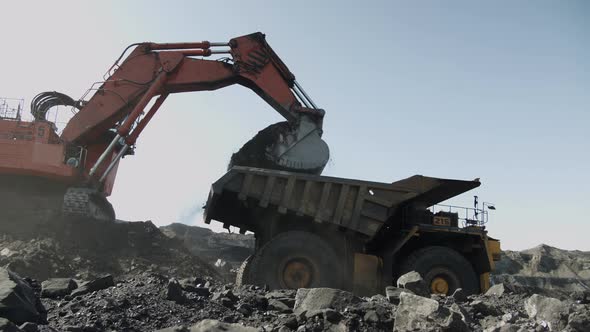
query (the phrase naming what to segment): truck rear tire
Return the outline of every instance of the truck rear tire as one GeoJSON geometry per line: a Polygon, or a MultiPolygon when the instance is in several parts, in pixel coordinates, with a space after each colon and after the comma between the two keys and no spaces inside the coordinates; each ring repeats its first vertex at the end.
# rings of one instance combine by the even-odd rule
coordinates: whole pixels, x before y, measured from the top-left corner
{"type": "Polygon", "coordinates": [[[336,250],[320,237],[311,233],[300,231],[289,231],[276,236],[268,242],[253,256],[248,269],[248,281],[258,285],[267,285],[272,289],[290,289],[324,287],[341,288],[345,286],[344,258],[337,254],[336,250]]]}
{"type": "Polygon", "coordinates": [[[451,248],[439,246],[430,246],[418,250],[408,256],[402,264],[400,271],[400,275],[412,271],[420,273],[431,293],[451,295],[458,288],[462,288],[466,294],[473,294],[479,292],[479,286],[478,279],[469,261],[462,255],[451,248]]]}

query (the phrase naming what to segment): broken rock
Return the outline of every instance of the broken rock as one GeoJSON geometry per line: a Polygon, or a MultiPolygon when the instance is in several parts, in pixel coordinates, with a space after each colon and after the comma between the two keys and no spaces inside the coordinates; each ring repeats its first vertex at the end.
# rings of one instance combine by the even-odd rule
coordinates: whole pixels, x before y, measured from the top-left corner
{"type": "Polygon", "coordinates": [[[284,313],[287,312],[291,312],[291,308],[288,305],[281,301],[277,299],[272,299],[268,300],[268,309],[284,313]]]}
{"type": "Polygon", "coordinates": [[[79,287],[72,291],[71,295],[74,297],[97,291],[111,287],[115,285],[112,275],[106,275],[96,279],[82,283],[79,287]]]}
{"type": "Polygon", "coordinates": [[[430,330],[432,330],[437,326],[431,317],[439,310],[439,304],[437,301],[427,298],[407,293],[402,293],[400,296],[400,302],[395,316],[394,331],[430,330]]]}
{"type": "Polygon", "coordinates": [[[258,332],[262,330],[256,328],[243,326],[244,325],[226,323],[215,320],[210,319],[206,319],[201,321],[197,324],[189,328],[180,326],[177,326],[159,330],[155,332],[258,332]]]}
{"type": "Polygon", "coordinates": [[[465,293],[462,288],[457,288],[453,293],[451,296],[457,304],[458,303],[463,303],[467,301],[468,299],[465,293]]]}
{"type": "Polygon", "coordinates": [[[201,286],[201,283],[197,282],[201,280],[197,280],[194,278],[184,278],[186,279],[181,279],[179,282],[183,290],[188,292],[193,293],[199,296],[209,296],[210,292],[209,288],[201,286]]]}
{"type": "Polygon", "coordinates": [[[411,271],[399,277],[397,281],[397,287],[400,288],[407,289],[411,291],[415,294],[421,296],[429,296],[430,292],[426,284],[423,279],[419,273],[415,271],[411,271]]]}
{"type": "Polygon", "coordinates": [[[567,306],[561,301],[557,299],[543,296],[541,295],[535,294],[525,300],[524,305],[526,311],[529,317],[535,319],[540,324],[546,323],[550,331],[561,331],[566,327],[568,314],[567,306]]]}
{"type": "Polygon", "coordinates": [[[510,291],[503,283],[499,283],[490,287],[486,293],[484,294],[487,296],[501,296],[510,291]]]}
{"type": "Polygon", "coordinates": [[[341,290],[329,288],[318,288],[308,289],[302,288],[297,291],[293,312],[297,315],[307,312],[318,311],[324,309],[329,309],[343,310],[346,306],[357,303],[361,300],[349,292],[341,290]]]}
{"type": "Polygon", "coordinates": [[[45,310],[38,300],[30,286],[22,279],[17,275],[6,269],[0,267],[0,317],[3,317],[17,324],[21,324],[27,322],[40,322],[44,320],[41,313],[45,310]]]}
{"type": "Polygon", "coordinates": [[[173,301],[180,304],[186,302],[187,300],[186,296],[183,294],[181,285],[180,284],[176,279],[170,279],[168,283],[166,299],[173,301]]]}
{"type": "Polygon", "coordinates": [[[502,313],[499,309],[494,303],[490,301],[480,300],[479,299],[474,301],[470,304],[474,311],[484,316],[498,316],[502,314],[502,313]]]}
{"type": "Polygon", "coordinates": [[[386,295],[387,298],[389,302],[395,304],[399,304],[400,300],[400,297],[401,293],[405,292],[409,293],[414,294],[413,292],[407,289],[400,288],[392,286],[387,286],[385,291],[386,295]]]}
{"type": "Polygon", "coordinates": [[[48,298],[55,298],[62,297],[68,295],[75,289],[78,287],[76,283],[73,279],[67,278],[52,278],[42,282],[42,289],[41,296],[48,298]]]}

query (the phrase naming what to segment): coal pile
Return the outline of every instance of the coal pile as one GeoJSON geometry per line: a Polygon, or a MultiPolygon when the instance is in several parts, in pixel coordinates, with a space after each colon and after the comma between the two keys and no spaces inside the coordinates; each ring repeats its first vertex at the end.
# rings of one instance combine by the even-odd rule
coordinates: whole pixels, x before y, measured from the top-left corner
{"type": "MultiPolygon", "coordinates": [[[[18,274],[40,280],[56,277],[74,277],[84,279],[89,279],[105,274],[111,274],[116,276],[145,271],[173,273],[179,277],[197,275],[220,277],[215,268],[198,257],[191,254],[181,241],[167,237],[152,222],[131,222],[82,219],[54,218],[43,224],[43,227],[32,228],[27,232],[14,233],[7,231],[0,234],[0,266],[7,267],[18,274]]],[[[23,220],[23,229],[26,229],[27,220],[23,220]]]]}
{"type": "Polygon", "coordinates": [[[4,269],[0,269],[0,318],[0,331],[274,331],[278,332],[303,331],[586,331],[590,323],[590,296],[564,301],[536,294],[531,295],[515,292],[505,285],[495,285],[487,294],[466,296],[459,289],[451,296],[434,295],[426,297],[415,295],[412,290],[388,286],[384,295],[360,298],[346,291],[327,288],[288,290],[271,290],[255,286],[236,287],[232,284],[222,284],[211,278],[199,277],[176,279],[169,275],[147,272],[115,278],[107,275],[93,280],[47,280],[42,283],[29,279],[22,279],[4,269]],[[28,316],[15,318],[15,307],[28,309],[28,316]],[[55,291],[61,285],[60,295],[43,292],[50,284],[55,291]],[[23,297],[11,296],[16,291],[29,296],[23,297]],[[72,288],[73,281],[78,287],[72,288]]]}

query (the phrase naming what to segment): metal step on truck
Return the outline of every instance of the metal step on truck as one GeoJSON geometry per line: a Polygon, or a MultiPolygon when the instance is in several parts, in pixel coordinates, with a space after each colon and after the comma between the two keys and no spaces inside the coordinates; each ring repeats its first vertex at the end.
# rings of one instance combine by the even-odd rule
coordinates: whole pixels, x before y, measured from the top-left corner
{"type": "Polygon", "coordinates": [[[255,253],[245,261],[238,272],[236,284],[268,285],[271,289],[329,287],[350,290],[359,295],[381,294],[385,286],[394,285],[399,276],[410,271],[420,272],[432,293],[449,294],[461,287],[467,294],[485,292],[489,287],[489,275],[500,256],[500,242],[488,236],[484,226],[488,215],[485,204],[480,208],[476,202],[474,209],[435,205],[479,186],[479,180],[467,181],[435,178],[418,175],[392,183],[382,183],[235,166],[212,185],[205,209],[204,220],[208,224],[213,220],[221,222],[226,229],[233,225],[243,233],[250,231],[256,235],[255,253]]]}

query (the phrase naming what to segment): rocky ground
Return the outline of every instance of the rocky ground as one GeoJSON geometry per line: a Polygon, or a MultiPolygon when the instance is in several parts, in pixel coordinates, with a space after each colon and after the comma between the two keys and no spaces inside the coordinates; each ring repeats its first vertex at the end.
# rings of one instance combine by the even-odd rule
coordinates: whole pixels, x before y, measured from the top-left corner
{"type": "MultiPolygon", "coordinates": [[[[203,275],[219,277],[217,270],[198,256],[193,255],[180,241],[166,237],[151,221],[141,222],[105,221],[81,219],[58,219],[50,220],[25,234],[3,229],[0,221],[0,266],[4,266],[21,275],[41,280],[53,277],[65,277],[90,278],[106,273],[117,276],[137,272],[150,271],[172,273],[181,277],[195,275],[203,275]]],[[[24,228],[29,220],[22,220],[24,228]]]]}
{"type": "Polygon", "coordinates": [[[506,252],[493,279],[497,283],[487,294],[467,297],[460,291],[450,296],[425,296],[425,287],[416,273],[401,277],[397,286],[384,290],[384,294],[361,299],[347,292],[333,289],[301,289],[297,291],[271,291],[255,286],[235,287],[221,275],[229,276],[228,267],[214,263],[225,262],[233,268],[252,251],[254,241],[251,235],[217,234],[201,228],[175,224],[159,229],[150,222],[108,222],[80,220],[58,220],[28,228],[27,233],[13,231],[0,225],[0,331],[301,331],[590,331],[589,253],[567,251],[541,246],[522,252],[506,252]]]}
{"type": "Polygon", "coordinates": [[[235,287],[231,284],[220,284],[211,279],[198,277],[178,280],[164,274],[145,272],[115,279],[110,275],[84,282],[65,278],[47,280],[40,284],[36,280],[22,279],[5,269],[0,269],[0,318],[0,331],[250,331],[519,331],[587,331],[590,324],[590,294],[580,293],[566,301],[535,294],[516,293],[504,284],[495,285],[486,295],[466,296],[459,290],[451,296],[417,296],[426,289],[417,272],[400,278],[397,287],[388,287],[384,294],[362,299],[344,291],[326,288],[270,291],[256,286],[235,287]]]}

